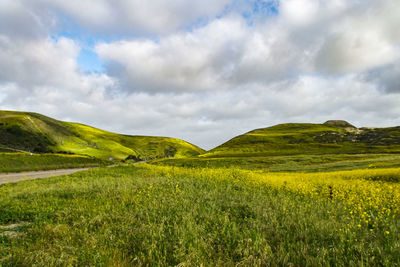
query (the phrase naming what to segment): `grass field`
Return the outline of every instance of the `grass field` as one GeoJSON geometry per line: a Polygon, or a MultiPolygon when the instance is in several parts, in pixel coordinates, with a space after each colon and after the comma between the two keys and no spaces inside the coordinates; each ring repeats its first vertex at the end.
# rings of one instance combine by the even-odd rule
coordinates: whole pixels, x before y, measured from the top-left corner
{"type": "Polygon", "coordinates": [[[185,168],[145,165],[98,169],[63,177],[9,184],[0,187],[0,266],[169,266],[181,264],[180,266],[258,266],[262,265],[299,266],[395,266],[400,264],[400,168],[317,173],[272,173],[231,168],[185,168]]]}
{"type": "Polygon", "coordinates": [[[85,156],[74,155],[52,154],[33,154],[33,155],[26,153],[0,153],[0,173],[9,172],[35,171],[42,170],[51,170],[69,168],[92,167],[109,165],[111,162],[103,160],[85,156]]]}
{"type": "Polygon", "coordinates": [[[168,166],[198,168],[226,168],[235,167],[252,170],[262,170],[274,172],[298,172],[333,171],[342,170],[365,169],[383,168],[400,167],[400,154],[327,154],[323,155],[304,155],[282,156],[254,157],[235,157],[205,158],[201,157],[193,158],[169,159],[159,159],[150,161],[153,165],[168,166]]]}

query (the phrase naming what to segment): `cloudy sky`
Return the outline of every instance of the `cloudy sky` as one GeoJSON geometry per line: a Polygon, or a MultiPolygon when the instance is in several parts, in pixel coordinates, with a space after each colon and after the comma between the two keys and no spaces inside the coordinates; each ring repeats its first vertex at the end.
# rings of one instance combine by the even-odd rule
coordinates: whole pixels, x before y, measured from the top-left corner
{"type": "Polygon", "coordinates": [[[285,122],[323,122],[329,119],[344,119],[358,126],[392,126],[400,124],[400,1],[394,0],[126,0],[0,0],[0,109],[38,112],[58,119],[83,123],[119,133],[178,137],[208,149],[246,131],[285,122]]]}

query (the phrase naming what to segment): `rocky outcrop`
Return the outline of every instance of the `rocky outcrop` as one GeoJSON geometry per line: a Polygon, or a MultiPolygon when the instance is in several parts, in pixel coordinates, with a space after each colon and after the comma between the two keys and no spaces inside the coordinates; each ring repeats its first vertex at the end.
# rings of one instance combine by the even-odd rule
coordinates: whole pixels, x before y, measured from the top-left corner
{"type": "Polygon", "coordinates": [[[351,124],[346,121],[342,120],[329,120],[324,123],[326,125],[330,125],[342,128],[349,128],[358,129],[353,125],[351,124]]]}

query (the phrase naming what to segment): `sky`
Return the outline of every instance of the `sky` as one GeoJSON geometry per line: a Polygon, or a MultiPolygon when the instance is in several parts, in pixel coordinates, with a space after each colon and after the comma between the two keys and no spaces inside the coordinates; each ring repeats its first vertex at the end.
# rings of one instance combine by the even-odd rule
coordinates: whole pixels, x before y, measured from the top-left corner
{"type": "Polygon", "coordinates": [[[57,119],[82,123],[114,132],[135,135],[169,136],[183,139],[206,149],[210,149],[244,132],[281,123],[296,122],[322,123],[332,119],[346,120],[357,126],[383,127],[400,125],[400,1],[394,0],[116,0],[0,0],[0,109],[37,112],[57,119]]]}

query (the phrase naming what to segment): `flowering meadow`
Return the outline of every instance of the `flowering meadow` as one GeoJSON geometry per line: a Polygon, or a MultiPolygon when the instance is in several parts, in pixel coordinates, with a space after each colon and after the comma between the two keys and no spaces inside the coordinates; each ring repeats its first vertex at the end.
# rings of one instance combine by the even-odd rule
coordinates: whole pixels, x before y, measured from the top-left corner
{"type": "Polygon", "coordinates": [[[96,169],[67,176],[5,185],[0,186],[0,266],[7,266],[193,266],[398,266],[400,262],[400,172],[399,168],[307,173],[277,173],[245,170],[236,168],[185,168],[142,164],[135,166],[96,169]]]}

